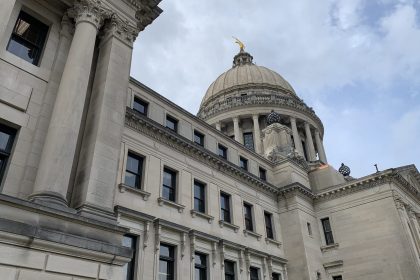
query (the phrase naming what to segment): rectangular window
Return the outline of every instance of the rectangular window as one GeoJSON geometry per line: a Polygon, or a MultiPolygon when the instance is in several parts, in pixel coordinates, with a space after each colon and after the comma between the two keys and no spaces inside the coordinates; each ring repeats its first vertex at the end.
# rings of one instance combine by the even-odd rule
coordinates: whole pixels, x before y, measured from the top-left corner
{"type": "Polygon", "coordinates": [[[202,183],[196,180],[194,180],[194,210],[203,213],[205,213],[205,207],[206,209],[205,202],[205,184],[202,183]]]}
{"type": "Polygon", "coordinates": [[[133,109],[138,112],[146,116],[147,116],[148,107],[148,103],[144,101],[137,97],[135,97],[134,100],[133,105],[133,109]]]}
{"type": "Polygon", "coordinates": [[[266,170],[264,168],[260,167],[259,168],[259,176],[261,180],[266,181],[267,179],[266,170]]]}
{"type": "Polygon", "coordinates": [[[248,160],[243,157],[240,157],[239,160],[239,164],[240,168],[245,169],[243,170],[248,170],[248,160]]]}
{"type": "Polygon", "coordinates": [[[227,160],[227,147],[224,146],[220,144],[218,146],[218,155],[223,158],[227,160]]]}
{"type": "Polygon", "coordinates": [[[202,146],[204,146],[204,134],[201,133],[195,130],[194,131],[194,142],[199,145],[202,146]]]}
{"type": "Polygon", "coordinates": [[[321,221],[324,233],[326,244],[327,245],[329,245],[334,244],[334,240],[332,231],[329,218],[322,218],[321,221]]]}
{"type": "Polygon", "coordinates": [[[195,280],[207,280],[207,255],[199,253],[198,254],[196,251],[194,261],[195,259],[195,280]]]}
{"type": "Polygon", "coordinates": [[[230,195],[222,192],[220,195],[221,213],[221,220],[222,220],[228,223],[231,223],[230,203],[230,195]]]}
{"type": "Polygon", "coordinates": [[[224,262],[225,280],[236,280],[235,277],[235,263],[231,261],[225,260],[224,262]]]}
{"type": "Polygon", "coordinates": [[[48,32],[49,27],[37,19],[25,12],[21,11],[16,22],[11,36],[7,46],[7,51],[8,51],[34,65],[38,65],[45,43],[48,32]]]}
{"type": "Polygon", "coordinates": [[[175,260],[174,253],[175,249],[174,247],[169,245],[161,244],[160,247],[159,268],[159,280],[174,280],[175,278],[175,260]]]}
{"type": "Polygon", "coordinates": [[[168,115],[166,117],[166,127],[176,132],[177,132],[178,124],[178,120],[168,115]]]}
{"type": "Polygon", "coordinates": [[[123,269],[123,279],[126,280],[134,280],[135,278],[135,269],[137,254],[137,237],[135,236],[129,235],[125,235],[123,238],[123,244],[121,244],[125,247],[131,248],[133,252],[133,254],[131,260],[122,267],[123,269]]]}
{"type": "Polygon", "coordinates": [[[270,239],[274,239],[274,233],[272,223],[272,214],[267,212],[264,212],[265,225],[266,229],[266,237],[270,239]]]}
{"type": "Polygon", "coordinates": [[[343,280],[342,276],[340,275],[338,276],[333,276],[333,280],[343,280]]]}
{"type": "Polygon", "coordinates": [[[2,181],[3,177],[11,152],[13,145],[14,139],[16,134],[16,130],[0,124],[0,184],[2,181]]]}
{"type": "Polygon", "coordinates": [[[259,280],[259,269],[255,267],[250,267],[250,280],[259,280]]]}
{"type": "Polygon", "coordinates": [[[272,280],[282,280],[281,274],[277,273],[272,273],[272,280]]]}
{"type": "Polygon", "coordinates": [[[243,136],[244,146],[249,149],[253,151],[254,151],[254,144],[253,133],[251,132],[247,132],[249,133],[243,133],[243,136]]]}
{"type": "Polygon", "coordinates": [[[125,182],[124,180],[125,185],[132,187],[132,188],[141,189],[142,176],[143,168],[143,157],[141,157],[130,152],[128,152],[126,167],[125,176],[125,182]]]}
{"type": "Polygon", "coordinates": [[[309,236],[312,236],[312,230],[311,225],[308,221],[307,223],[307,227],[309,236]]]}
{"type": "Polygon", "coordinates": [[[244,203],[244,211],[245,229],[251,231],[255,230],[254,229],[253,227],[252,212],[252,205],[248,204],[249,203],[244,203]]]}
{"type": "Polygon", "coordinates": [[[176,198],[176,179],[177,173],[174,171],[170,169],[165,167],[163,171],[163,184],[162,197],[167,200],[175,202],[176,198]]]}

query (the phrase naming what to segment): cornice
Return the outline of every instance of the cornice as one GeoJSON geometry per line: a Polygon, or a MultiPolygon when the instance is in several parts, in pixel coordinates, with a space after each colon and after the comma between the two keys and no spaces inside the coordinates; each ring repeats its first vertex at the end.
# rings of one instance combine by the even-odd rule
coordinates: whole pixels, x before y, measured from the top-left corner
{"type": "Polygon", "coordinates": [[[314,193],[308,188],[301,184],[301,183],[296,182],[291,184],[290,184],[280,188],[278,194],[283,196],[285,197],[290,194],[301,194],[306,197],[310,199],[314,199],[316,197],[314,193]]]}
{"type": "Polygon", "coordinates": [[[145,29],[145,27],[152,23],[163,11],[162,9],[157,6],[160,2],[162,0],[129,0],[137,9],[136,14],[136,18],[138,21],[138,27],[141,31],[145,29]]]}
{"type": "Polygon", "coordinates": [[[177,150],[186,155],[199,160],[204,163],[231,176],[239,179],[245,183],[273,193],[277,193],[278,188],[262,180],[256,176],[250,173],[245,171],[239,167],[211,152],[169,129],[166,128],[154,121],[136,112],[132,108],[127,108],[125,122],[126,126],[132,129],[148,136],[168,146],[177,150]]]}

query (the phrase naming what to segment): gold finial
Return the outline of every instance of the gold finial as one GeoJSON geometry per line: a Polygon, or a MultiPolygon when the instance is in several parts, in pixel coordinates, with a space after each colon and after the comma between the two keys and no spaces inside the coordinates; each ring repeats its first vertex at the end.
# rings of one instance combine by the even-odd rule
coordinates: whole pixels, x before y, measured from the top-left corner
{"type": "Polygon", "coordinates": [[[238,38],[232,36],[233,38],[234,40],[235,38],[235,43],[237,43],[239,45],[241,53],[243,50],[244,52],[245,46],[238,38]]]}

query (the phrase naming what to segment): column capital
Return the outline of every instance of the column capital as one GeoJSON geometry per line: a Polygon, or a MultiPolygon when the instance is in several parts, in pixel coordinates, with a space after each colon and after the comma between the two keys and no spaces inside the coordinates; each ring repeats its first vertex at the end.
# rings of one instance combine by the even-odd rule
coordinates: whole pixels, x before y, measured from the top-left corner
{"type": "Polygon", "coordinates": [[[99,0],[76,0],[74,6],[67,11],[69,17],[75,19],[76,25],[81,22],[87,22],[92,24],[98,29],[103,25],[104,20],[110,18],[112,14],[112,11],[104,7],[99,0]]]}
{"type": "Polygon", "coordinates": [[[63,17],[62,17],[60,35],[63,36],[64,36],[68,38],[71,38],[74,31],[73,25],[68,16],[66,12],[63,17]]]}
{"type": "Polygon", "coordinates": [[[118,15],[114,13],[110,16],[109,21],[105,24],[104,28],[103,39],[105,39],[110,36],[114,36],[118,38],[125,43],[131,47],[132,47],[134,42],[137,37],[140,30],[138,27],[132,25],[127,21],[125,21],[118,16],[118,15]]]}
{"type": "Polygon", "coordinates": [[[236,117],[232,117],[232,120],[235,122],[239,122],[239,118],[237,115],[236,117]]]}
{"type": "Polygon", "coordinates": [[[252,119],[257,119],[258,121],[259,115],[260,114],[253,114],[252,117],[252,119]]]}

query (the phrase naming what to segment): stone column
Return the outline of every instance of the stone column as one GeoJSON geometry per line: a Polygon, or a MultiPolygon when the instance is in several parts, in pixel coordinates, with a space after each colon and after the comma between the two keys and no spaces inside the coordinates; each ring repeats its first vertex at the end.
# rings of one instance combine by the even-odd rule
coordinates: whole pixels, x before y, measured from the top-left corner
{"type": "Polygon", "coordinates": [[[299,154],[300,155],[303,157],[304,157],[304,153],[302,143],[297,127],[296,120],[294,117],[290,117],[292,132],[294,143],[295,148],[299,154]]]}
{"type": "MultiPolygon", "coordinates": [[[[3,38],[4,34],[5,31],[8,26],[8,23],[10,19],[12,14],[13,8],[15,6],[16,0],[3,0],[1,1],[0,18],[0,38],[3,38]]],[[[13,24],[15,23],[14,21],[13,24]]]]}
{"type": "Polygon", "coordinates": [[[319,158],[323,163],[327,163],[327,160],[325,152],[323,145],[323,143],[320,137],[320,134],[318,130],[316,130],[315,133],[315,139],[318,153],[319,157],[319,158]]]}
{"type": "Polygon", "coordinates": [[[240,134],[239,122],[239,118],[238,117],[234,117],[233,119],[234,129],[234,138],[236,141],[241,143],[241,138],[242,138],[240,134]]]}
{"type": "Polygon", "coordinates": [[[35,201],[57,207],[62,208],[67,206],[66,194],[69,184],[80,128],[83,111],[85,104],[97,32],[103,21],[109,14],[108,10],[103,9],[98,2],[90,0],[76,1],[73,8],[68,11],[68,15],[74,18],[76,24],[75,31],[58,90],[40,162],[33,193],[30,198],[35,201]]]}
{"type": "Polygon", "coordinates": [[[259,117],[258,115],[254,115],[252,116],[253,122],[254,133],[255,151],[260,154],[262,152],[261,149],[261,140],[259,122],[259,117]]]}
{"type": "Polygon", "coordinates": [[[307,145],[308,159],[306,160],[313,161],[316,159],[315,153],[315,150],[313,141],[310,127],[309,123],[305,122],[305,126],[306,140],[307,145]]]}
{"type": "Polygon", "coordinates": [[[221,122],[219,121],[217,122],[216,123],[216,129],[220,131],[221,131],[221,122]]]}
{"type": "Polygon", "coordinates": [[[136,27],[129,24],[114,14],[106,24],[100,38],[99,51],[91,98],[86,119],[86,126],[84,133],[76,175],[73,205],[81,215],[114,219],[113,210],[113,204],[114,190],[116,189],[119,159],[125,118],[126,94],[129,82],[133,43],[139,31],[136,27]]]}

